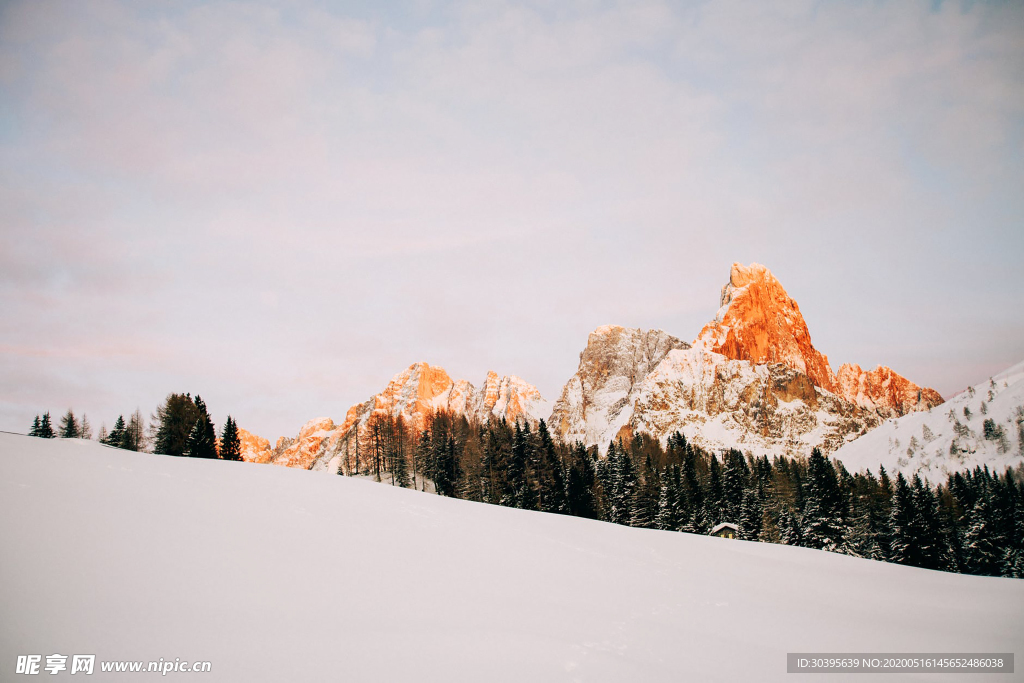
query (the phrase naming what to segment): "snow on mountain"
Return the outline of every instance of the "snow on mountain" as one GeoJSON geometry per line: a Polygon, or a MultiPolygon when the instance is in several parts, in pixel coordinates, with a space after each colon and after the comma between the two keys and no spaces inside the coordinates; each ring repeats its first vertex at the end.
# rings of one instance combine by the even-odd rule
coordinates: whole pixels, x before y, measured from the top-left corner
{"type": "Polygon", "coordinates": [[[602,327],[590,335],[576,374],[569,380],[551,416],[550,427],[562,439],[602,446],[635,430],[664,440],[677,429],[696,443],[713,450],[736,448],[755,454],[808,454],[814,446],[830,452],[878,425],[886,417],[926,409],[943,401],[935,391],[921,388],[883,366],[868,373],[853,365],[845,365],[834,375],[826,356],[815,349],[798,306],[768,269],[758,264],[733,264],[715,319],[703,328],[692,346],[663,332],[627,329],[613,326],[602,327]]]}
{"type": "Polygon", "coordinates": [[[351,448],[357,432],[361,433],[372,415],[381,414],[396,418],[402,416],[410,430],[422,430],[428,415],[433,412],[447,411],[483,422],[490,418],[527,422],[534,426],[550,413],[551,405],[534,386],[515,376],[499,376],[493,372],[488,373],[480,390],[466,380],[453,380],[444,369],[421,362],[413,364],[393,377],[384,390],[364,402],[350,407],[340,425],[328,417],[317,418],[306,423],[295,438],[280,440],[269,460],[273,464],[306,469],[336,469],[340,448],[351,448]]]}
{"type": "Polygon", "coordinates": [[[746,360],[756,363],[780,362],[809,376],[816,385],[862,407],[873,410],[883,417],[899,416],[915,410],[926,410],[941,403],[943,399],[935,390],[918,386],[885,366],[879,366],[871,372],[864,372],[859,366],[847,364],[841,366],[838,374],[833,372],[827,358],[813,346],[808,328],[796,302],[789,296],[776,278],[765,266],[755,263],[745,266],[735,262],[731,269],[729,282],[723,288],[718,312],[699,334],[693,346],[720,353],[734,360],[746,360]]]}
{"type": "Polygon", "coordinates": [[[876,415],[815,386],[808,376],[780,363],[757,364],[735,360],[696,347],[670,352],[640,386],[629,423],[630,429],[664,438],[679,430],[692,442],[709,450],[736,448],[752,455],[807,455],[815,446],[829,452],[873,428],[880,422],[876,415]]]}
{"type": "Polygon", "coordinates": [[[916,473],[934,482],[945,480],[948,473],[983,465],[997,471],[1024,464],[1024,361],[925,412],[914,412],[895,419],[886,420],[881,426],[833,453],[851,471],[870,469],[877,474],[880,464],[893,473],[898,470],[909,476],[916,473]]]}
{"type": "Polygon", "coordinates": [[[569,443],[579,440],[589,445],[598,444],[604,446],[620,435],[620,430],[627,428],[641,383],[671,350],[689,348],[689,344],[660,330],[643,330],[607,325],[598,328],[589,335],[587,346],[581,354],[578,370],[565,386],[550,416],[549,427],[556,436],[569,443]]]}
{"type": "MultiPolygon", "coordinates": [[[[11,677],[17,655],[96,654],[95,681],[136,680],[123,674],[100,672],[100,662],[111,660],[211,661],[203,680],[232,682],[353,680],[554,681],[787,681],[786,652],[1013,652],[1024,639],[1024,580],[950,574],[865,560],[815,550],[650,530],[450,499],[350,478],[231,462],[188,459],[116,450],[88,441],[39,439],[0,433],[0,547],[5,548],[0,570],[0,662],[11,677]]],[[[914,674],[885,680],[954,680],[947,674],[914,674]]]]}

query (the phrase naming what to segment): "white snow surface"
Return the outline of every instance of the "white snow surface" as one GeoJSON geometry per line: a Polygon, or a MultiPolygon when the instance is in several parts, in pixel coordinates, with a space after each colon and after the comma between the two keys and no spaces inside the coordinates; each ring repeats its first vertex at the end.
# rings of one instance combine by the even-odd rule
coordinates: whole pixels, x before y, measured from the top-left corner
{"type": "Polygon", "coordinates": [[[877,474],[881,463],[891,474],[901,470],[906,477],[918,473],[935,484],[944,481],[949,473],[982,466],[998,472],[1024,463],[1024,445],[1020,438],[1020,425],[1024,420],[1024,361],[961,393],[928,411],[910,413],[899,418],[888,420],[878,427],[832,453],[852,472],[868,469],[877,474]],[[1002,430],[1005,439],[986,439],[984,435],[984,421],[991,418],[1002,430]],[[970,417],[963,412],[966,407],[970,417]]]}
{"type": "MultiPolygon", "coordinates": [[[[213,672],[196,677],[206,681],[787,681],[786,652],[1019,652],[1024,638],[1024,581],[950,574],[862,560],[820,551],[618,526],[599,522],[477,504],[328,474],[234,462],[194,460],[116,450],[92,442],[0,435],[0,542],[4,551],[0,569],[0,678],[11,681],[18,654],[97,654],[97,660],[210,660],[213,672]]],[[[953,681],[949,674],[873,675],[871,681],[953,681]]],[[[92,681],[126,681],[153,677],[100,673],[98,665],[92,681]]],[[[1014,676],[986,675],[986,682],[1014,680],[1014,676]]]]}

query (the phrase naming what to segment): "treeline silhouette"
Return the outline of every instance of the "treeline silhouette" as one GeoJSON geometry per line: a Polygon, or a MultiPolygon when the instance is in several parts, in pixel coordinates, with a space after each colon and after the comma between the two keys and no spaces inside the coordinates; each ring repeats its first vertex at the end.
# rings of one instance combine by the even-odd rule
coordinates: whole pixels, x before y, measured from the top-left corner
{"type": "MultiPolygon", "coordinates": [[[[226,418],[221,437],[217,438],[214,425],[206,405],[200,396],[192,398],[190,394],[171,393],[152,415],[149,429],[139,409],[134,411],[126,422],[123,414],[118,416],[109,432],[102,426],[98,436],[99,443],[136,452],[151,449],[156,453],[178,456],[242,460],[237,423],[230,415],[226,418]]],[[[36,416],[27,435],[45,438],[92,438],[92,432],[86,417],[77,418],[71,408],[63,416],[57,431],[53,428],[49,412],[36,416]]]]}
{"type": "Polygon", "coordinates": [[[375,413],[357,438],[338,442],[338,474],[371,476],[398,486],[413,486],[439,494],[498,505],[591,518],[630,526],[706,534],[722,521],[736,525],[740,539],[816,548],[855,556],[951,572],[1024,578],[1024,479],[1020,468],[999,473],[980,468],[953,474],[935,486],[915,475],[908,481],[900,472],[894,479],[883,469],[853,474],[815,449],[806,457],[752,457],[733,449],[717,455],[697,447],[677,431],[665,445],[640,433],[609,444],[603,456],[596,447],[562,443],[553,438],[543,420],[534,430],[527,424],[493,420],[483,425],[443,412],[427,417],[425,428],[416,434],[402,419],[375,413]]]}

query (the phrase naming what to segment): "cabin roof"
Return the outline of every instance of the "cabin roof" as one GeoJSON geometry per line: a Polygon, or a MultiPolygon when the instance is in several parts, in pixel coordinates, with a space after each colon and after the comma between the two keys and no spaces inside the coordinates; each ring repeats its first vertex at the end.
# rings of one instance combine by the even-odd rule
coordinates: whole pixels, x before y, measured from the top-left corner
{"type": "Polygon", "coordinates": [[[710,533],[714,534],[726,528],[729,528],[733,530],[738,532],[738,525],[728,522],[724,522],[717,525],[712,529],[710,533]]]}

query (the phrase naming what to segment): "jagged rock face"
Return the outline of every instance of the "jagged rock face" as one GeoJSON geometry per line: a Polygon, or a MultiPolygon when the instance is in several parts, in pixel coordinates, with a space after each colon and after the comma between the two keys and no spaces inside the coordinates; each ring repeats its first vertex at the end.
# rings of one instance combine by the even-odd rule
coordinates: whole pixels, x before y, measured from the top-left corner
{"type": "Polygon", "coordinates": [[[754,455],[807,455],[814,446],[830,452],[878,425],[878,416],[816,386],[808,376],[780,363],[757,364],[729,359],[723,355],[695,348],[670,352],[644,380],[637,394],[628,425],[631,430],[646,433],[664,441],[672,432],[681,431],[693,443],[712,450],[735,448],[754,455]]]}
{"type": "Polygon", "coordinates": [[[315,459],[322,454],[335,432],[336,426],[330,418],[320,417],[309,421],[301,428],[296,438],[288,444],[279,440],[279,446],[285,446],[282,451],[275,453],[273,464],[308,469],[315,459]]]}
{"type": "Polygon", "coordinates": [[[548,426],[556,436],[569,443],[579,440],[589,445],[596,444],[606,445],[608,441],[617,437],[620,430],[627,427],[639,387],[647,376],[671,350],[689,348],[689,344],[660,330],[644,330],[604,325],[591,333],[585,350],[581,353],[578,370],[565,386],[551,414],[548,426]]]}
{"type": "Polygon", "coordinates": [[[780,363],[806,374],[818,386],[830,391],[834,390],[834,377],[827,357],[815,349],[811,342],[810,333],[797,304],[786,292],[779,282],[767,268],[756,263],[749,266],[733,263],[730,279],[723,289],[716,318],[703,328],[694,344],[736,360],[746,360],[756,363],[780,363]]]}
{"type": "Polygon", "coordinates": [[[488,373],[481,391],[474,394],[474,401],[470,413],[483,420],[490,416],[503,417],[511,422],[525,421],[534,426],[542,419],[547,419],[551,407],[550,402],[545,400],[534,386],[515,376],[498,376],[494,371],[488,373]]]}
{"type": "Polygon", "coordinates": [[[879,366],[869,372],[865,372],[857,364],[843,364],[836,374],[836,390],[841,396],[862,407],[872,410],[885,417],[898,417],[911,412],[928,410],[943,403],[942,397],[933,389],[921,387],[896,373],[886,366],[879,366]]]}
{"type": "Polygon", "coordinates": [[[273,451],[268,440],[250,432],[242,428],[238,428],[238,432],[241,456],[244,461],[248,462],[265,463],[270,461],[273,456],[273,451]]]}
{"type": "MultiPolygon", "coordinates": [[[[413,428],[422,429],[428,414],[442,410],[469,417],[483,422],[490,418],[504,418],[510,422],[525,421],[535,425],[539,420],[547,417],[550,406],[535,387],[514,376],[499,377],[495,372],[489,372],[480,391],[466,380],[453,381],[444,369],[424,363],[417,363],[396,375],[382,392],[373,397],[371,412],[383,412],[394,417],[402,416],[413,428]]],[[[360,421],[366,413],[365,404],[358,404],[355,415],[346,416],[346,424],[351,416],[360,421]]]]}
{"type": "Polygon", "coordinates": [[[875,411],[882,417],[897,416],[914,411],[925,410],[942,403],[943,399],[935,390],[920,387],[883,365],[867,373],[855,365],[843,365],[838,374],[833,372],[826,356],[813,347],[806,323],[796,303],[767,268],[757,263],[746,266],[736,263],[732,266],[729,283],[722,290],[719,310],[715,319],[703,328],[693,346],[726,355],[729,359],[766,363],[778,362],[805,374],[819,387],[836,394],[861,407],[875,411]]]}
{"type": "Polygon", "coordinates": [[[342,448],[354,448],[355,441],[372,415],[383,414],[393,417],[402,417],[410,430],[423,430],[428,414],[439,411],[446,411],[484,422],[490,418],[527,422],[534,426],[549,413],[550,403],[544,399],[536,388],[515,376],[499,376],[493,372],[489,372],[480,390],[466,380],[453,381],[444,369],[424,363],[416,363],[393,377],[384,390],[364,402],[350,406],[342,423],[337,425],[329,418],[317,418],[304,425],[295,439],[280,442],[269,460],[275,464],[308,469],[327,469],[342,448]]]}

